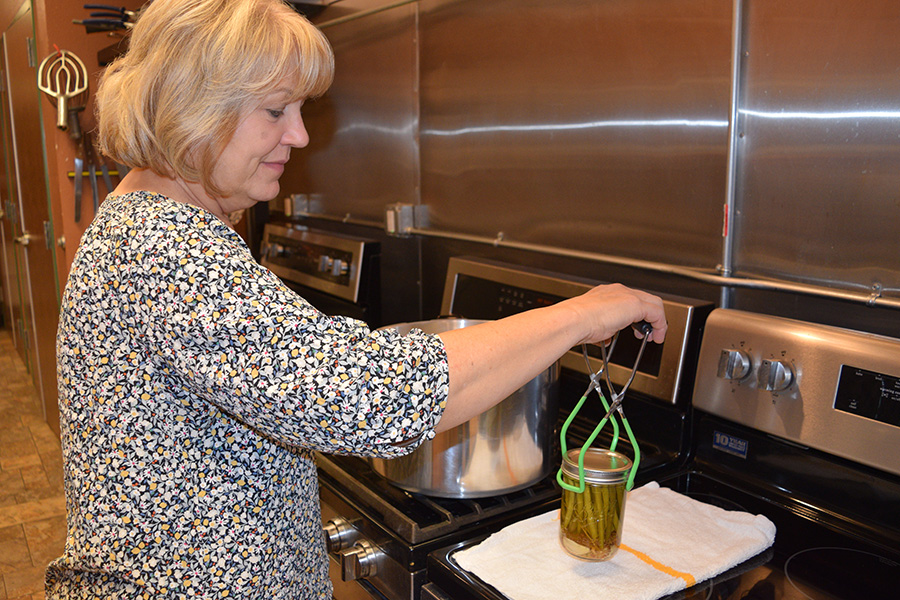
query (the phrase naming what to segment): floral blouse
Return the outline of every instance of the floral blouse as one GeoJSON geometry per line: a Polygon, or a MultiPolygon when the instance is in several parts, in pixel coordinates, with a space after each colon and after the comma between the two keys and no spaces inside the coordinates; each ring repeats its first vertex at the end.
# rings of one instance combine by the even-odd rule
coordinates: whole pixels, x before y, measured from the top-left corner
{"type": "Polygon", "coordinates": [[[331,598],[313,451],[389,456],[405,455],[430,436],[442,413],[448,389],[448,366],[440,338],[415,331],[403,337],[392,331],[371,331],[359,320],[322,315],[255,260],[241,238],[210,212],[147,191],[109,197],[82,239],[63,295],[57,343],[59,395],[68,519],[66,553],[47,568],[46,597],[67,599],[198,598],[284,599],[331,598]]]}

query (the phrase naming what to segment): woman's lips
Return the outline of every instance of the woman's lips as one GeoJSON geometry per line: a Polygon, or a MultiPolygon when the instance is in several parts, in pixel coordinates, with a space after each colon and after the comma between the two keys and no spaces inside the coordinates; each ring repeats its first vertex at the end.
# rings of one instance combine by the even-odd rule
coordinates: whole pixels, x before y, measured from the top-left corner
{"type": "Polygon", "coordinates": [[[283,173],[285,163],[281,162],[265,162],[264,165],[269,168],[275,171],[279,174],[283,173]]]}

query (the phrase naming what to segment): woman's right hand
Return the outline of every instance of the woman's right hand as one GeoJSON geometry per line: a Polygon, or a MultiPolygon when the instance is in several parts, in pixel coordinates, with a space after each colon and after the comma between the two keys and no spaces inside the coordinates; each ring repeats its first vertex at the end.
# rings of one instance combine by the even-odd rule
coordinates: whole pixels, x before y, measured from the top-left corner
{"type": "Polygon", "coordinates": [[[598,286],[581,295],[561,302],[557,307],[573,309],[579,316],[577,320],[585,327],[584,335],[579,343],[598,343],[608,340],[619,331],[643,320],[649,323],[653,328],[649,340],[662,344],[666,334],[667,327],[662,300],[656,296],[642,291],[629,288],[620,284],[610,284],[598,286]]]}

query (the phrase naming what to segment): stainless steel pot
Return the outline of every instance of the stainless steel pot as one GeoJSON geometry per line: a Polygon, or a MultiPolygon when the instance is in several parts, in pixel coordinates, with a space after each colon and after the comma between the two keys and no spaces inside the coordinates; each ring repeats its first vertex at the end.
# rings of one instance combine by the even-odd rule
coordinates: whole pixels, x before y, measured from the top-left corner
{"type": "MultiPolygon", "coordinates": [[[[559,361],[498,404],[479,416],[450,430],[438,434],[431,440],[425,442],[411,454],[393,459],[370,458],[369,462],[375,471],[400,488],[427,495],[448,498],[475,498],[503,494],[527,487],[542,479],[558,466],[559,458],[553,450],[556,446],[554,436],[558,404],[557,393],[559,361]]],[[[420,329],[427,333],[439,333],[484,322],[454,318],[389,325],[404,335],[413,329],[420,329]]]]}

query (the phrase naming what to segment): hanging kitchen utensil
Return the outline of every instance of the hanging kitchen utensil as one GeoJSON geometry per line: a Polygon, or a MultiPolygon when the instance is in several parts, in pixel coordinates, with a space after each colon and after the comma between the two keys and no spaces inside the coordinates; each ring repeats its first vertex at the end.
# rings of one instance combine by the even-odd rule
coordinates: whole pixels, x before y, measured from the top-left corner
{"type": "Polygon", "coordinates": [[[74,218],[76,222],[80,222],[81,216],[82,190],[83,188],[83,177],[84,161],[81,155],[81,151],[79,147],[78,154],[74,160],[74,218]]]}
{"type": "Polygon", "coordinates": [[[74,186],[74,217],[76,222],[80,222],[81,216],[81,211],[83,184],[84,159],[82,139],[83,135],[80,124],[79,114],[85,107],[71,107],[68,109],[69,115],[69,132],[70,136],[76,143],[76,156],[74,160],[74,170],[73,174],[74,186]]]}
{"type": "Polygon", "coordinates": [[[560,438],[563,460],[569,460],[566,439],[568,428],[592,391],[596,391],[606,412],[580,450],[577,463],[578,486],[564,481],[562,467],[557,474],[557,481],[563,489],[580,494],[585,492],[584,458],[596,438],[608,422],[612,423],[613,433],[609,451],[614,453],[619,439],[619,427],[614,413],[618,413],[633,448],[634,455],[626,485],[627,491],[633,487],[634,479],[640,460],[640,449],[621,406],[624,396],[634,379],[643,353],[652,331],[652,326],[644,320],[631,326],[643,336],[641,345],[629,378],[623,387],[617,393],[609,378],[609,361],[619,334],[614,337],[608,348],[601,344],[602,365],[600,370],[593,374],[588,358],[586,347],[583,346],[583,353],[591,373],[589,386],[565,422],[560,433],[560,438]],[[608,403],[600,388],[601,383],[604,379],[609,390],[612,402],[608,403]]]}
{"type": "MultiPolygon", "coordinates": [[[[68,130],[69,136],[76,144],[76,155],[74,159],[74,169],[73,173],[74,191],[74,217],[76,222],[80,222],[83,187],[83,176],[84,162],[85,158],[83,153],[82,136],[82,130],[80,122],[80,114],[85,108],[84,104],[77,105],[73,102],[68,105],[67,111],[68,113],[68,130]]],[[[85,101],[87,97],[83,97],[85,101]]]]}
{"type": "Polygon", "coordinates": [[[60,50],[47,56],[39,65],[37,79],[39,89],[57,101],[57,127],[62,130],[67,130],[68,106],[69,101],[87,90],[88,84],[88,77],[86,68],[83,62],[74,54],[65,50],[60,50]]]}
{"type": "Polygon", "coordinates": [[[86,33],[92,33],[131,29],[133,23],[116,18],[90,18],[86,19],[80,19],[72,20],[73,24],[85,26],[86,33]]]}
{"type": "Polygon", "coordinates": [[[105,32],[120,30],[129,30],[137,19],[140,11],[132,11],[124,8],[101,4],[84,4],[83,9],[94,11],[89,13],[90,18],[73,20],[73,24],[84,25],[86,29],[86,33],[105,32]]]}
{"type": "Polygon", "coordinates": [[[288,3],[300,14],[310,19],[317,16],[329,6],[340,1],[341,0],[288,0],[288,3]]]}
{"type": "Polygon", "coordinates": [[[96,156],[89,132],[84,132],[82,138],[84,153],[92,194],[92,199],[95,216],[99,208],[99,195],[97,175],[97,169],[96,156]]]}
{"type": "Polygon", "coordinates": [[[105,162],[101,162],[100,166],[102,175],[106,188],[108,194],[112,192],[114,188],[112,182],[109,169],[105,162]]]}
{"type": "MultiPolygon", "coordinates": [[[[95,10],[102,11],[107,16],[114,16],[121,19],[135,21],[139,12],[128,10],[124,7],[119,7],[111,5],[101,4],[84,4],[83,8],[87,10],[95,10]]],[[[91,13],[91,16],[101,16],[97,13],[91,13]]]]}

